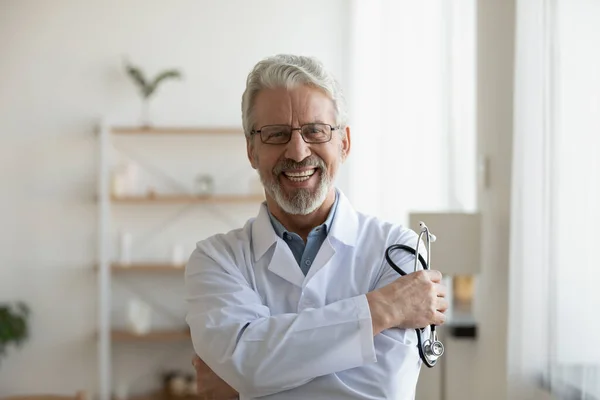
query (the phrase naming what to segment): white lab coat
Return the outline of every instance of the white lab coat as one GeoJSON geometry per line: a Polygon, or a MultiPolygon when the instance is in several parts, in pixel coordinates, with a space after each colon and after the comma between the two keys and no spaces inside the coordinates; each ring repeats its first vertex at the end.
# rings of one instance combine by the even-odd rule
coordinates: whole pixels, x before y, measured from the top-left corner
{"type": "MultiPolygon", "coordinates": [[[[320,248],[306,277],[303,274],[287,244],[277,236],[271,224],[265,204],[261,205],[259,214],[242,228],[198,242],[186,268],[186,287],[189,311],[186,320],[190,327],[195,351],[213,371],[239,392],[241,399],[251,399],[265,396],[269,399],[413,399],[421,364],[416,346],[415,330],[390,329],[372,337],[372,323],[366,293],[391,282],[400,276],[385,262],[384,253],[388,245],[396,243],[416,245],[417,236],[413,231],[356,212],[340,191],[339,204],[327,237],[320,248]]],[[[412,271],[414,256],[399,250],[392,258],[406,271],[412,271]]]]}

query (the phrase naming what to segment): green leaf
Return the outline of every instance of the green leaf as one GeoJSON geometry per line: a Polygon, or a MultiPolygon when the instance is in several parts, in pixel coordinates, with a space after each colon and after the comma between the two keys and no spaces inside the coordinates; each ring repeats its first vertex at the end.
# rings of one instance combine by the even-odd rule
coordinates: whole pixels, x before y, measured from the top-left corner
{"type": "Polygon", "coordinates": [[[145,76],[142,70],[139,68],[130,64],[126,64],[126,69],[127,73],[131,78],[136,85],[137,85],[140,92],[144,97],[149,97],[146,95],[148,86],[145,76]]]}
{"type": "Polygon", "coordinates": [[[27,319],[30,313],[29,307],[24,302],[19,302],[12,306],[0,306],[0,356],[5,354],[7,346],[13,343],[20,346],[28,337],[29,333],[27,319]]]}
{"type": "Polygon", "coordinates": [[[161,82],[170,79],[181,79],[181,73],[177,70],[173,69],[171,70],[166,70],[158,74],[154,79],[152,83],[148,85],[147,92],[147,97],[150,97],[156,90],[161,82]]]}

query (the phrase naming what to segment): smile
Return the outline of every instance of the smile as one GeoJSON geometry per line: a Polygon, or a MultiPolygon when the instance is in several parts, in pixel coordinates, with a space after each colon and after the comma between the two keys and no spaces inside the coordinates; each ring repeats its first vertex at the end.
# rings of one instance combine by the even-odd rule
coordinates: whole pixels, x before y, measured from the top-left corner
{"type": "Polygon", "coordinates": [[[284,175],[290,180],[294,182],[302,182],[308,180],[315,173],[317,169],[313,168],[314,169],[310,169],[301,171],[284,171],[283,174],[284,175]]]}

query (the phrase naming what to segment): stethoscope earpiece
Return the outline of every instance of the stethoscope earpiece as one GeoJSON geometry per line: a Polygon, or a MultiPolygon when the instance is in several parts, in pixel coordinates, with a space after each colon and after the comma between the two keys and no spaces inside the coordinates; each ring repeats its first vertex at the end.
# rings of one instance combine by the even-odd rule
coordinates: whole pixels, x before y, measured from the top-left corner
{"type": "Polygon", "coordinates": [[[432,243],[436,241],[437,239],[437,238],[434,234],[430,233],[428,228],[424,222],[420,220],[419,224],[420,228],[420,232],[424,234],[428,235],[429,241],[432,243]]]}

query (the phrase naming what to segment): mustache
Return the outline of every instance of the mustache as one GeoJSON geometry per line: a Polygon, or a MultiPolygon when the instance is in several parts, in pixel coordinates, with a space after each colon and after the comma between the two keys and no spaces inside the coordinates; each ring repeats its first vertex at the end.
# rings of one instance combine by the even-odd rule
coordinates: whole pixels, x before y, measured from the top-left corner
{"type": "Polygon", "coordinates": [[[297,162],[291,159],[284,159],[279,162],[273,169],[273,174],[278,175],[282,172],[287,170],[294,169],[309,167],[316,167],[322,170],[326,170],[326,166],[324,161],[320,157],[312,155],[306,158],[300,162],[297,162]]]}

